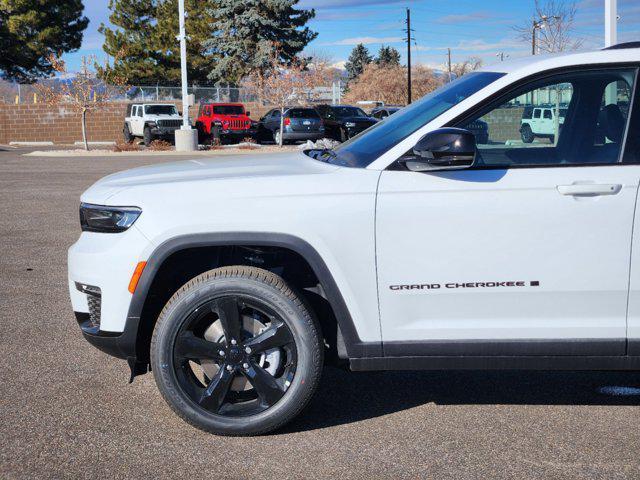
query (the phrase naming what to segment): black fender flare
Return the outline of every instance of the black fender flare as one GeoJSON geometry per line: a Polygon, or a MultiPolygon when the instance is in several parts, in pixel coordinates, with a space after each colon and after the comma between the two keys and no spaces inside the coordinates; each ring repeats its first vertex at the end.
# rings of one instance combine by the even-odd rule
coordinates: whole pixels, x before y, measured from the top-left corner
{"type": "Polygon", "coordinates": [[[124,332],[122,346],[125,350],[124,358],[136,357],[136,342],[140,317],[152,282],[164,261],[176,252],[189,248],[220,246],[238,246],[245,245],[279,247],[293,251],[306,260],[319,280],[336,317],[346,352],[349,358],[382,357],[382,341],[364,342],[360,339],[345,301],[332,275],[321,256],[308,242],[293,235],[263,232],[223,232],[182,235],[168,240],[159,245],[150,255],[131,300],[124,332]]]}

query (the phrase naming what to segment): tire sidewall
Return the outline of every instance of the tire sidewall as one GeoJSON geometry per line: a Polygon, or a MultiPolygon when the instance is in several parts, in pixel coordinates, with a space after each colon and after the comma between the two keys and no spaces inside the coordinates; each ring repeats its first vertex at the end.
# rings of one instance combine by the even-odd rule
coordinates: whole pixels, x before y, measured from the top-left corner
{"type": "Polygon", "coordinates": [[[128,124],[125,123],[123,131],[124,142],[129,143],[133,140],[128,124]]]}
{"type": "Polygon", "coordinates": [[[145,146],[149,146],[153,139],[150,128],[147,126],[145,126],[143,132],[143,138],[145,146]]]}
{"type": "Polygon", "coordinates": [[[530,126],[528,125],[524,125],[521,132],[522,141],[525,143],[532,143],[534,139],[534,135],[532,130],[530,126]]]}
{"type": "Polygon", "coordinates": [[[318,380],[312,377],[315,367],[313,358],[323,354],[318,341],[318,332],[310,316],[293,301],[281,293],[278,289],[257,280],[241,277],[220,277],[206,280],[187,291],[164,311],[157,325],[151,348],[151,360],[152,370],[160,391],[175,411],[189,422],[205,430],[221,434],[255,434],[274,429],[290,420],[303,408],[315,389],[318,380]],[[196,307],[218,296],[239,294],[264,302],[277,313],[290,329],[296,342],[297,364],[294,379],[284,395],[277,403],[266,410],[250,417],[227,417],[212,414],[199,408],[180,388],[174,369],[173,349],[175,338],[186,318],[196,307]]]}

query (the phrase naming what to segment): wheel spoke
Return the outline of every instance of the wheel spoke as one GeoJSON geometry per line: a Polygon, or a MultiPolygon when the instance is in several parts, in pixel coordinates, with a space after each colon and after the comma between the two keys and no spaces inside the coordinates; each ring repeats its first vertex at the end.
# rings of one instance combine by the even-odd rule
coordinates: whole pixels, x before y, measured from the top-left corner
{"type": "Polygon", "coordinates": [[[196,336],[191,331],[187,331],[180,334],[176,340],[175,352],[179,357],[187,359],[209,359],[220,360],[222,357],[219,352],[224,350],[224,346],[216,342],[212,342],[196,336]]]}
{"type": "Polygon", "coordinates": [[[214,413],[218,411],[224,402],[234,376],[234,372],[227,370],[226,365],[221,365],[219,370],[215,377],[212,378],[209,384],[202,394],[198,402],[204,408],[214,413]]]}
{"type": "Polygon", "coordinates": [[[271,374],[262,368],[252,363],[249,368],[243,371],[244,374],[255,389],[262,402],[268,406],[270,406],[274,404],[284,395],[285,391],[271,374]]]}
{"type": "Polygon", "coordinates": [[[222,324],[223,330],[228,343],[234,338],[237,342],[241,341],[241,320],[239,307],[237,298],[232,297],[230,298],[223,298],[215,302],[212,307],[212,311],[216,312],[222,324]]]}
{"type": "Polygon", "coordinates": [[[273,348],[280,347],[294,342],[293,338],[288,328],[283,322],[279,324],[271,327],[260,334],[244,342],[244,345],[251,348],[252,352],[256,354],[273,348]]]}

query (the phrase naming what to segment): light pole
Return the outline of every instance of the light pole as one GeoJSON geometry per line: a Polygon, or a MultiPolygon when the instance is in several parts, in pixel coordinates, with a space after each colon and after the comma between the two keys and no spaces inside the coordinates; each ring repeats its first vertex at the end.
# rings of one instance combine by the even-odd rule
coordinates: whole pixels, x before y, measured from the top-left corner
{"type": "Polygon", "coordinates": [[[551,19],[559,21],[560,17],[556,16],[549,17],[545,15],[542,15],[539,20],[533,19],[532,24],[532,55],[536,55],[537,51],[537,41],[536,34],[537,30],[544,28],[548,24],[551,19]]]}
{"type": "Polygon", "coordinates": [[[189,120],[189,102],[187,76],[187,60],[186,43],[185,16],[184,0],[178,0],[179,18],[179,34],[177,38],[180,42],[181,76],[183,115],[183,123],[180,129],[175,131],[175,139],[176,151],[195,151],[198,147],[197,130],[192,129],[189,120]]]}
{"type": "MultiPolygon", "coordinates": [[[[617,0],[605,0],[605,47],[611,47],[617,43],[617,22],[618,18],[617,13],[617,0]]],[[[614,83],[606,87],[605,94],[605,105],[613,104],[617,104],[617,84],[614,83]]]]}
{"type": "Polygon", "coordinates": [[[499,58],[501,62],[505,60],[505,58],[509,58],[509,54],[505,54],[504,52],[498,52],[497,54],[496,52],[496,57],[498,57],[499,58]]]}
{"type": "Polygon", "coordinates": [[[605,47],[609,47],[615,45],[617,42],[617,0],[605,0],[605,47]]]}

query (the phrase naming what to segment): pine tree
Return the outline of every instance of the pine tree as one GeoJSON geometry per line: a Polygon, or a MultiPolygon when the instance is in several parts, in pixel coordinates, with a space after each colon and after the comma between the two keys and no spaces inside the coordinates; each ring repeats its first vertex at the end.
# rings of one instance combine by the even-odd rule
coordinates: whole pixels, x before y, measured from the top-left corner
{"type": "MultiPolygon", "coordinates": [[[[101,77],[114,74],[127,80],[128,84],[141,85],[178,85],[180,81],[180,63],[179,44],[176,38],[179,29],[178,6],[177,0],[110,0],[109,5],[111,12],[110,21],[114,28],[101,25],[99,31],[105,35],[104,51],[115,59],[114,64],[98,71],[101,77]]],[[[188,80],[190,84],[208,84],[207,76],[215,64],[216,55],[206,50],[202,43],[211,36],[209,25],[213,20],[205,4],[214,2],[210,0],[185,0],[185,9],[188,14],[184,25],[189,38],[187,42],[188,80]]]]}
{"type": "Polygon", "coordinates": [[[382,45],[380,49],[377,57],[375,61],[377,65],[386,66],[400,66],[400,53],[394,47],[382,45]]]}
{"type": "Polygon", "coordinates": [[[50,60],[53,55],[76,50],[80,48],[84,31],[88,24],[88,19],[82,15],[84,9],[82,0],[66,0],[62,2],[58,0],[0,0],[0,76],[5,79],[29,83],[33,82],[39,78],[50,76],[54,70],[50,60]]]}
{"type": "Polygon", "coordinates": [[[276,51],[284,63],[290,62],[318,35],[306,27],[306,23],[315,16],[315,11],[295,8],[299,0],[218,0],[214,7],[210,7],[210,15],[216,18],[209,27],[214,36],[204,44],[209,50],[219,54],[220,59],[209,74],[209,80],[236,83],[244,77],[257,72],[261,75],[268,71],[272,64],[273,55],[276,51]]]}
{"type": "Polygon", "coordinates": [[[368,50],[363,44],[359,44],[354,47],[345,66],[348,76],[349,81],[353,80],[359,76],[364,70],[365,66],[371,63],[373,59],[368,50]]]}

